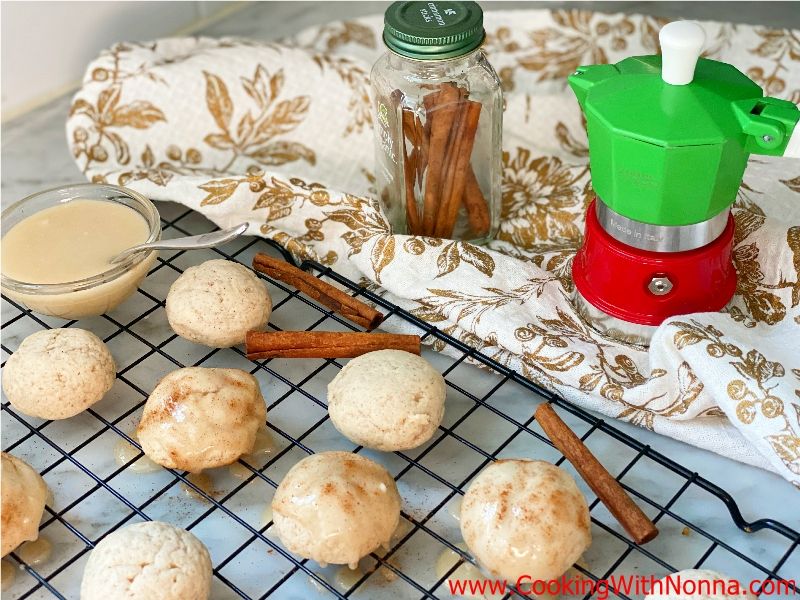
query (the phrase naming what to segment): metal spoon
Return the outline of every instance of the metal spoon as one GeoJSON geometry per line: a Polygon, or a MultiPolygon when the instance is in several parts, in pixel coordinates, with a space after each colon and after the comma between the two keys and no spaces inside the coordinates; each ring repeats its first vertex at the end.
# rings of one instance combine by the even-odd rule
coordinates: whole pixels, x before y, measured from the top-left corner
{"type": "Polygon", "coordinates": [[[109,262],[113,264],[117,263],[136,253],[157,249],[189,250],[214,247],[233,240],[243,234],[248,229],[249,223],[243,223],[234,227],[209,233],[193,236],[171,239],[164,239],[154,242],[137,245],[123,251],[112,258],[109,262]]]}

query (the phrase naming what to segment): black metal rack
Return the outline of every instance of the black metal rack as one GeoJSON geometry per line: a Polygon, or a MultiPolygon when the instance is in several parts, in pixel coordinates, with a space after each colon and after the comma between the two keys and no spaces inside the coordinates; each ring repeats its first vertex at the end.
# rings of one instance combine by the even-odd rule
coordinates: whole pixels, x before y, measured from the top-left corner
{"type": "MultiPolygon", "coordinates": [[[[26,565],[15,552],[9,556],[30,576],[8,591],[13,598],[72,597],[89,551],[104,535],[134,521],[154,519],[179,506],[179,524],[202,537],[210,520],[231,530],[230,539],[210,543],[217,596],[249,598],[293,597],[289,590],[308,583],[299,576],[311,578],[320,592],[336,598],[371,597],[385,593],[400,598],[447,598],[445,580],[469,557],[442,528],[440,515],[485,465],[522,444],[570,469],[533,420],[534,401],[519,416],[494,399],[512,387],[515,394],[538,397],[555,405],[589,446],[599,437],[618,448],[616,477],[657,523],[669,520],[670,536],[678,530],[693,543],[678,561],[659,543],[638,546],[627,538],[595,497],[589,493],[596,557],[577,568],[584,577],[597,580],[638,569],[642,574],[708,566],[712,555],[735,561],[754,579],[773,581],[790,579],[787,571],[797,558],[800,533],[780,521],[764,518],[748,523],[728,492],[610,424],[575,406],[487,356],[318,263],[306,262],[302,267],[385,309],[387,317],[417,329],[425,342],[436,341],[458,356],[442,369],[448,385],[448,407],[453,396],[458,399],[457,410],[431,442],[414,451],[382,455],[401,487],[408,477],[424,480],[439,493],[434,500],[407,501],[403,516],[409,527],[386,554],[372,554],[371,566],[348,590],[331,583],[314,564],[288,553],[268,531],[269,524],[253,523],[251,501],[246,507],[239,498],[259,485],[264,507],[285,470],[305,454],[315,452],[329,424],[325,400],[319,398],[320,381],[328,381],[342,364],[336,360],[288,362],[273,360],[248,363],[241,350],[186,349],[171,331],[164,331],[164,285],[154,295],[145,285],[137,292],[136,314],[103,315],[87,325],[109,344],[122,337],[142,348],[138,356],[119,365],[118,382],[121,388],[113,410],[89,409],[78,423],[41,421],[20,415],[6,402],[2,402],[4,450],[51,456],[40,470],[45,478],[81,477],[83,490],[55,509],[50,501],[41,528],[44,535],[57,529],[59,541],[51,559],[41,565],[26,565]],[[127,469],[144,454],[110,469],[90,457],[121,438],[138,447],[128,433],[160,373],[154,371],[216,362],[244,368],[282,391],[268,398],[268,426],[282,448],[259,465],[239,461],[248,474],[211,492],[195,484],[185,473],[164,470],[150,480],[127,469]],[[741,530],[756,535],[769,535],[770,552],[755,554],[686,517],[680,503],[687,498],[706,503],[741,530]],[[645,488],[632,481],[631,473],[645,467],[669,474],[676,491],[654,494],[657,483],[645,488]],[[420,566],[415,556],[450,549],[462,559],[442,574],[420,566]],[[484,390],[469,389],[461,382],[467,363],[486,369],[484,390]],[[280,564],[255,583],[240,580],[243,564],[270,565],[280,564]],[[479,414],[484,427],[504,432],[490,448],[479,440],[472,417],[479,414]],[[430,457],[439,452],[446,456],[468,454],[471,460],[450,460],[458,475],[431,465],[430,457]],[[193,502],[190,508],[174,500],[181,485],[205,500],[193,502]],[[112,517],[107,525],[95,526],[91,517],[103,510],[112,517]],[[58,436],[61,430],[71,431],[68,443],[58,436]],[[159,328],[164,337],[158,341],[150,334],[159,328]],[[126,481],[127,476],[140,479],[141,485],[126,481]],[[375,579],[382,572],[380,594],[375,579]]],[[[264,277],[273,292],[273,315],[304,313],[308,329],[358,329],[280,282],[264,277]]],[[[3,328],[75,326],[40,317],[5,298],[3,328]]],[[[212,251],[216,257],[242,261],[256,251],[280,251],[288,261],[292,258],[274,243],[251,237],[232,252],[212,251]]],[[[161,257],[147,280],[158,278],[159,272],[173,278],[183,270],[184,252],[161,257]]],[[[185,211],[162,223],[165,234],[188,235],[201,232],[186,230],[196,213],[185,211]]],[[[611,591],[617,598],[630,598],[622,590],[611,591]]],[[[796,585],[788,583],[788,593],[798,594],[796,585]]],[[[3,344],[4,361],[13,350],[3,344]]]]}

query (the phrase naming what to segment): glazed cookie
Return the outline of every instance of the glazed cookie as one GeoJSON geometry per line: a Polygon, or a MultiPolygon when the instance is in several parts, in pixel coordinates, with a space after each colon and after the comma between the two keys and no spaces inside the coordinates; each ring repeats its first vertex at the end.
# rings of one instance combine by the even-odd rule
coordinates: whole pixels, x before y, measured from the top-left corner
{"type": "Polygon", "coordinates": [[[84,571],[81,587],[81,600],[205,600],[209,597],[212,573],[212,566],[207,548],[192,533],[166,523],[153,521],[133,524],[118,530],[104,537],[91,552],[84,571]]]}
{"type": "Polygon", "coordinates": [[[387,349],[371,352],[350,360],[328,386],[328,408],[333,425],[345,436],[356,444],[384,451],[406,450],[419,446],[432,437],[443,418],[446,390],[444,379],[424,358],[404,351],[387,349]]]}
{"type": "Polygon", "coordinates": [[[644,600],[756,600],[756,596],[746,592],[746,587],[738,582],[722,574],[709,570],[687,569],[671,574],[657,582],[653,587],[653,593],[646,595],[644,600]],[[667,588],[666,579],[671,580],[672,586],[667,588]],[[685,593],[672,593],[676,589],[681,589],[685,593]],[[659,585],[664,587],[659,591],[659,585]]]}
{"type": "Polygon", "coordinates": [[[589,509],[572,476],[550,463],[532,460],[498,460],[487,467],[472,481],[462,501],[461,516],[461,531],[466,544],[477,560],[495,576],[515,582],[522,574],[534,579],[549,580],[559,578],[582,555],[591,542],[589,509]]]}
{"type": "Polygon", "coordinates": [[[6,363],[2,379],[2,387],[12,406],[26,415],[46,419],[64,419],[78,414],[102,399],[114,383],[116,371],[114,360],[105,344],[91,332],[76,328],[62,328],[39,331],[28,336],[6,363]]]}
{"type": "Polygon", "coordinates": [[[229,347],[243,342],[248,331],[264,329],[269,319],[272,306],[270,297],[265,285],[251,270],[235,262],[224,260],[211,260],[189,268],[171,286],[166,299],[166,314],[172,329],[180,336],[193,342],[216,348],[229,347]]]}
{"type": "Polygon", "coordinates": [[[252,451],[258,429],[266,421],[266,406],[257,380],[251,374],[237,369],[190,367],[176,370],[164,377],[148,397],[136,434],[147,457],[164,467],[196,472],[233,463],[241,456],[252,451]]]}
{"type": "Polygon", "coordinates": [[[291,551],[305,558],[310,558],[323,566],[327,564],[348,564],[353,568],[363,556],[388,543],[399,522],[400,512],[400,499],[395,482],[383,466],[367,458],[346,452],[322,452],[305,458],[292,467],[278,486],[272,502],[274,526],[283,544],[291,551]]]}
{"type": "Polygon", "coordinates": [[[4,452],[1,461],[0,472],[2,503],[0,538],[0,546],[2,546],[2,556],[6,556],[23,542],[38,539],[39,526],[46,502],[47,490],[45,482],[37,472],[22,460],[4,452]]]}

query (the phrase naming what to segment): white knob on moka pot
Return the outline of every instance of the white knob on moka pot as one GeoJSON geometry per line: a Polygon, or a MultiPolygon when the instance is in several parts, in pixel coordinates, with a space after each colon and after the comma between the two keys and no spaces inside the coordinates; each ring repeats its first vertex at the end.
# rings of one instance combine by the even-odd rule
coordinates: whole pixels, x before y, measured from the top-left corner
{"type": "Polygon", "coordinates": [[[664,26],[659,33],[662,57],[662,68],[661,75],[664,82],[673,85],[685,85],[692,82],[697,61],[703,49],[706,37],[703,28],[695,22],[689,21],[675,21],[664,26]]]}

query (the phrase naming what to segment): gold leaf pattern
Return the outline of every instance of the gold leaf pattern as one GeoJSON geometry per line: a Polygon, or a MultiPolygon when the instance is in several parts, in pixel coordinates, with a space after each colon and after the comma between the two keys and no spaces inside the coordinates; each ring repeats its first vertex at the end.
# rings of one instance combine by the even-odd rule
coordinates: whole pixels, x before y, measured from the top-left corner
{"type": "Polygon", "coordinates": [[[119,127],[131,127],[139,129],[146,129],[158,121],[164,121],[165,119],[163,112],[149,102],[145,101],[135,101],[113,111],[111,119],[112,125],[119,127]]]}
{"type": "Polygon", "coordinates": [[[110,144],[117,162],[123,165],[130,161],[130,153],[128,145],[121,134],[109,129],[129,127],[136,129],[147,129],[159,121],[167,121],[164,113],[149,101],[137,100],[127,104],[120,105],[123,87],[121,83],[113,81],[109,86],[99,92],[95,106],[85,99],[77,98],[72,104],[69,112],[70,116],[82,115],[88,118],[92,124],[89,128],[77,127],[72,133],[73,155],[77,160],[85,156],[84,172],[85,174],[93,163],[102,163],[108,161],[109,153],[105,144],[110,144]]]}
{"type": "Polygon", "coordinates": [[[504,78],[513,87],[514,72],[518,69],[535,72],[539,81],[563,79],[581,65],[605,63],[609,62],[609,51],[623,56],[628,47],[632,36],[638,32],[641,46],[649,53],[658,52],[658,31],[666,20],[647,17],[611,16],[579,9],[552,11],[553,26],[532,30],[529,34],[530,47],[523,53],[519,45],[510,41],[508,31],[501,28],[488,37],[487,48],[490,53],[501,51],[517,53],[516,65],[508,69],[504,78]]]}
{"type": "Polygon", "coordinates": [[[205,71],[203,73],[206,80],[206,103],[211,114],[218,127],[227,133],[233,113],[233,105],[226,85],[220,77],[205,71]]]}
{"type": "Polygon", "coordinates": [[[441,277],[455,271],[463,262],[472,266],[487,276],[491,277],[495,267],[494,259],[487,253],[481,249],[471,244],[464,244],[457,242],[448,242],[442,248],[437,258],[437,264],[438,272],[437,277],[441,277]]]}
{"type": "Polygon", "coordinates": [[[771,290],[791,289],[791,306],[797,306],[800,301],[800,226],[791,227],[787,230],[786,242],[793,256],[794,280],[781,279],[778,283],[772,284],[765,282],[765,275],[761,268],[759,260],[760,249],[756,243],[742,243],[765,223],[765,218],[750,211],[740,211],[735,216],[737,226],[735,237],[736,246],[733,253],[733,259],[738,275],[736,292],[741,296],[753,323],[763,322],[772,325],[783,321],[786,315],[786,306],[780,297],[771,290]]]}
{"type": "Polygon", "coordinates": [[[224,180],[211,181],[197,187],[209,193],[206,197],[201,200],[201,206],[218,204],[228,199],[234,193],[241,181],[233,179],[222,179],[224,180]]]}
{"type": "Polygon", "coordinates": [[[375,48],[377,44],[375,35],[371,28],[365,26],[353,21],[347,21],[342,23],[340,31],[333,30],[328,36],[326,44],[328,50],[333,50],[347,43],[356,43],[371,48],[375,48]]]}
{"type": "Polygon", "coordinates": [[[784,185],[796,193],[800,193],[800,176],[785,180],[780,180],[784,185]]]}
{"type": "Polygon", "coordinates": [[[262,147],[248,155],[263,165],[268,166],[275,166],[297,161],[302,159],[312,165],[316,164],[316,156],[313,150],[301,143],[297,142],[281,141],[280,140],[262,147]]]}
{"type": "Polygon", "coordinates": [[[460,266],[460,255],[456,241],[445,245],[437,258],[438,275],[439,277],[451,273],[460,266]]]}
{"type": "Polygon", "coordinates": [[[762,384],[775,377],[783,377],[786,372],[780,363],[769,361],[759,352],[754,349],[748,352],[742,359],[731,363],[741,375],[747,378],[753,379],[762,384]]]}
{"type": "Polygon", "coordinates": [[[776,453],[791,472],[800,475],[800,437],[788,434],[769,435],[766,438],[776,453]]]}
{"type": "Polygon", "coordinates": [[[231,126],[235,108],[226,83],[217,75],[203,71],[206,84],[206,102],[209,112],[220,131],[207,134],[203,139],[205,143],[215,149],[232,153],[229,163],[220,170],[227,171],[240,155],[265,166],[278,166],[303,160],[312,165],[316,164],[316,155],[313,149],[300,142],[273,139],[291,132],[301,124],[306,116],[311,102],[307,95],[281,100],[277,99],[283,89],[284,75],[282,69],[270,76],[262,64],[257,64],[252,78],[240,77],[244,91],[254,102],[258,111],[256,116],[249,110],[240,117],[234,133],[231,126]]]}
{"type": "Polygon", "coordinates": [[[534,157],[527,148],[517,148],[514,156],[507,152],[503,152],[504,175],[503,179],[502,210],[503,217],[499,238],[522,248],[532,248],[537,242],[560,243],[571,243],[577,248],[583,236],[577,224],[582,220],[582,204],[576,182],[587,173],[584,166],[577,169],[567,166],[557,157],[534,157]]]}
{"type": "Polygon", "coordinates": [[[301,46],[313,52],[313,59],[321,71],[330,71],[337,74],[341,81],[350,88],[351,93],[347,106],[351,118],[343,132],[345,137],[363,132],[372,125],[372,114],[369,93],[369,73],[367,68],[346,56],[337,56],[332,51],[351,44],[376,50],[379,36],[373,28],[355,21],[345,21],[340,23],[333,23],[320,27],[310,41],[301,46]]]}
{"type": "Polygon", "coordinates": [[[375,279],[376,283],[381,283],[381,273],[385,267],[391,263],[395,255],[395,247],[396,241],[394,237],[390,235],[381,235],[378,239],[373,247],[371,258],[372,268],[375,274],[375,279]]]}
{"type": "Polygon", "coordinates": [[[783,62],[786,57],[793,61],[800,61],[800,38],[796,31],[785,29],[756,28],[755,32],[761,39],[761,43],[749,51],[756,55],[773,60],[774,67],[769,71],[759,66],[748,69],[747,74],[763,87],[767,95],[779,95],[786,91],[787,81],[779,75],[785,68],[783,62]]]}
{"type": "Polygon", "coordinates": [[[376,48],[378,37],[373,28],[356,21],[342,21],[344,22],[326,24],[318,28],[310,41],[302,45],[306,48],[331,51],[349,43],[360,45],[369,48],[376,48]]]}
{"type": "Polygon", "coordinates": [[[288,100],[284,100],[276,104],[271,115],[268,116],[256,129],[256,137],[254,143],[261,143],[278,135],[290,132],[301,123],[308,110],[309,104],[309,98],[306,96],[301,96],[288,100]]]}
{"type": "Polygon", "coordinates": [[[368,72],[362,67],[345,58],[338,58],[325,54],[316,54],[314,59],[322,70],[329,69],[338,74],[342,81],[351,88],[352,94],[347,107],[353,117],[343,132],[345,136],[355,133],[363,132],[364,128],[372,124],[372,118],[370,98],[368,72]]]}
{"type": "Polygon", "coordinates": [[[569,131],[567,126],[562,122],[557,122],[555,130],[556,136],[562,148],[570,154],[576,157],[588,157],[589,153],[588,142],[578,141],[569,131]]]}

